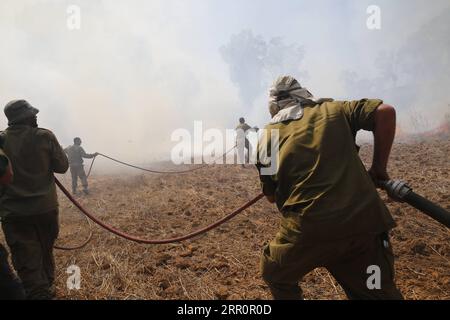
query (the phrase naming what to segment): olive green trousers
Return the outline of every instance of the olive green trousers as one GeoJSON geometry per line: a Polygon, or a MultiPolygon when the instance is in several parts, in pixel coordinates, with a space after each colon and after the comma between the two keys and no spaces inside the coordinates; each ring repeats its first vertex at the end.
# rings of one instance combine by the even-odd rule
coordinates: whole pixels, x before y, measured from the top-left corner
{"type": "Polygon", "coordinates": [[[2,227],[6,241],[10,250],[13,265],[23,285],[27,299],[33,299],[45,300],[54,298],[55,294],[54,286],[55,272],[55,266],[53,252],[53,246],[57,238],[59,230],[58,217],[58,209],[48,213],[36,215],[19,217],[13,217],[2,220],[2,227]]]}
{"type": "Polygon", "coordinates": [[[358,236],[343,240],[314,244],[289,241],[279,232],[275,239],[270,242],[264,249],[261,261],[261,269],[263,278],[269,286],[274,299],[289,300],[302,299],[303,295],[299,283],[304,276],[318,267],[324,267],[331,273],[344,290],[349,299],[403,299],[402,295],[395,285],[394,278],[394,258],[388,234],[358,236]]]}

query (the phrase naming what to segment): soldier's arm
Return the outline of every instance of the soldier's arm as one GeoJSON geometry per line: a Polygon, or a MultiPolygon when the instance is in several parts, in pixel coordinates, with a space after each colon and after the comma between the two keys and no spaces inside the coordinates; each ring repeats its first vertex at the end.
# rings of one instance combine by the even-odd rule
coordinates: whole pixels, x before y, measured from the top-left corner
{"type": "Polygon", "coordinates": [[[97,155],[96,153],[92,154],[87,154],[83,148],[81,146],[81,154],[83,158],[87,158],[89,159],[93,158],[97,155]]]}
{"type": "Polygon", "coordinates": [[[373,161],[369,173],[377,186],[377,181],[390,179],[387,173],[387,165],[390,152],[395,135],[396,121],[396,115],[395,110],[391,105],[384,104],[382,100],[374,99],[362,99],[362,100],[343,103],[343,109],[349,121],[351,127],[354,133],[361,129],[373,132],[374,138],[374,144],[373,161]]]}
{"type": "Polygon", "coordinates": [[[262,189],[263,193],[268,201],[268,202],[273,203],[275,203],[276,199],[275,194],[275,185],[274,185],[272,180],[267,176],[260,176],[261,184],[262,189]]]}
{"type": "MultiPolygon", "coordinates": [[[[271,150],[270,141],[268,137],[267,130],[262,136],[258,144],[257,153],[258,151],[257,157],[258,161],[257,161],[256,165],[259,175],[261,187],[262,191],[266,198],[270,203],[276,203],[276,198],[275,194],[276,192],[277,186],[274,180],[271,175],[267,174],[263,174],[263,168],[270,167],[270,162],[268,158],[266,158],[264,150],[271,150]]],[[[266,155],[269,157],[271,155],[266,155]]]]}
{"type": "Polygon", "coordinates": [[[50,144],[51,170],[56,173],[61,173],[59,174],[65,173],[68,169],[69,166],[68,159],[63,148],[62,148],[57,139],[51,132],[50,134],[50,144]]]}
{"type": "Polygon", "coordinates": [[[272,176],[261,174],[261,170],[263,166],[259,161],[256,165],[257,169],[258,169],[261,187],[262,191],[266,198],[270,203],[275,203],[276,200],[275,195],[276,186],[274,182],[271,177],[272,176]]]}
{"type": "Polygon", "coordinates": [[[384,102],[378,99],[363,99],[349,102],[347,101],[342,104],[343,111],[347,119],[354,134],[360,130],[373,131],[374,127],[374,117],[376,109],[384,102]]]}
{"type": "Polygon", "coordinates": [[[390,105],[382,104],[376,109],[374,116],[374,127],[373,131],[374,139],[374,147],[372,165],[369,172],[376,184],[379,181],[385,181],[390,179],[387,170],[387,166],[390,153],[395,136],[396,124],[396,113],[395,108],[390,105]]]}
{"type": "Polygon", "coordinates": [[[273,195],[266,195],[266,200],[267,198],[268,202],[273,203],[275,203],[275,196],[273,195]]]}

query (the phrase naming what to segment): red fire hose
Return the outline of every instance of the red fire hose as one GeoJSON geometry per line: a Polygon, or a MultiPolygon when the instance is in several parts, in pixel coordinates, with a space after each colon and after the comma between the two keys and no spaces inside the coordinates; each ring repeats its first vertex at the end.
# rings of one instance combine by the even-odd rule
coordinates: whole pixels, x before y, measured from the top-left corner
{"type": "MultiPolygon", "coordinates": [[[[259,200],[262,195],[255,197],[254,199],[247,203],[237,210],[231,213],[215,223],[202,229],[182,237],[164,240],[147,240],[132,236],[122,232],[100,221],[91,214],[78,202],[76,200],[60,182],[55,178],[56,183],[61,190],[68,198],[72,203],[76,205],[78,209],[93,221],[112,233],[132,241],[143,243],[155,244],[177,242],[185,240],[210,230],[229,220],[259,200]]],[[[205,164],[191,169],[176,171],[161,171],[143,168],[121,161],[100,153],[97,154],[123,165],[151,173],[164,174],[174,174],[191,172],[203,168],[209,164],[205,164]]],[[[87,220],[91,230],[87,239],[80,244],[70,247],[55,245],[54,248],[61,250],[67,250],[67,251],[80,249],[86,246],[91,241],[93,234],[89,218],[87,220]]],[[[90,175],[96,158],[94,157],[90,165],[87,176],[90,175]]],[[[234,146],[224,153],[221,157],[225,156],[237,146],[234,146]]]]}
{"type": "Polygon", "coordinates": [[[84,214],[90,219],[97,224],[106,230],[116,235],[125,239],[139,243],[148,244],[165,244],[183,241],[192,238],[196,236],[207,232],[217,227],[231,219],[264,197],[262,193],[258,195],[254,198],[246,203],[242,206],[214,223],[203,228],[183,236],[165,239],[146,239],[131,235],[121,231],[103,222],[97,218],[83,207],[69,192],[60,182],[59,180],[55,178],[55,182],[68,199],[84,214]]]}
{"type": "Polygon", "coordinates": [[[85,247],[91,240],[93,236],[92,226],[90,220],[86,217],[87,222],[90,228],[89,234],[87,238],[80,244],[72,246],[68,246],[54,245],[54,248],[60,250],[68,251],[81,249],[85,247]]]}
{"type": "MultiPolygon", "coordinates": [[[[190,169],[175,171],[162,171],[151,169],[149,169],[130,164],[111,157],[101,153],[98,153],[98,155],[113,161],[120,164],[136,169],[147,172],[151,173],[162,174],[178,174],[192,172],[203,168],[209,165],[210,164],[204,164],[190,169]]],[[[91,176],[90,175],[96,158],[94,158],[91,163],[87,174],[87,177],[91,176]]],[[[237,146],[234,146],[231,148],[219,157],[215,159],[223,158],[237,146]]]]}

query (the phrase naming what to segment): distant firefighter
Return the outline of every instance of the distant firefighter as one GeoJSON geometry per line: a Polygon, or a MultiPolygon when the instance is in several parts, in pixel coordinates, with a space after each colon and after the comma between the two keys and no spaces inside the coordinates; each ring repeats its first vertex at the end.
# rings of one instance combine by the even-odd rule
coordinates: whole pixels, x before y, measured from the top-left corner
{"type": "Polygon", "coordinates": [[[394,281],[394,258],[388,234],[395,225],[393,218],[377,192],[376,187],[380,181],[389,180],[387,164],[395,132],[395,109],[377,99],[365,99],[354,101],[335,101],[331,99],[317,99],[292,76],[282,76],[275,81],[270,91],[269,109],[271,118],[259,145],[261,154],[277,141],[271,141],[271,130],[278,130],[279,144],[275,173],[262,170],[268,168],[270,159],[261,159],[258,165],[262,189],[269,202],[275,203],[281,214],[280,228],[274,239],[265,247],[261,260],[262,274],[275,299],[302,299],[302,293],[299,283],[304,276],[318,267],[325,267],[335,278],[344,290],[349,299],[403,299],[394,281]],[[357,132],[362,129],[373,132],[375,146],[371,169],[367,171],[359,156],[355,140],[357,132]]]}
{"type": "Polygon", "coordinates": [[[53,247],[59,233],[58,212],[58,204],[54,173],[65,173],[68,168],[68,160],[55,135],[47,129],[38,128],[37,119],[38,110],[24,100],[15,100],[8,103],[3,111],[8,119],[8,128],[0,134],[2,144],[4,152],[11,161],[13,174],[12,182],[3,189],[0,198],[0,214],[4,235],[11,252],[13,265],[24,287],[27,299],[51,299],[55,297],[55,266],[53,254],[53,247]]]}
{"type": "Polygon", "coordinates": [[[237,134],[236,139],[237,151],[239,163],[244,167],[244,163],[249,163],[251,152],[252,152],[251,145],[247,137],[249,130],[253,130],[257,131],[259,129],[256,127],[253,128],[246,123],[244,118],[242,116],[239,120],[239,123],[235,129],[237,134]],[[247,152],[244,160],[245,149],[247,152]]]}
{"type": "Polygon", "coordinates": [[[77,136],[74,140],[74,144],[64,149],[68,156],[69,161],[72,180],[72,190],[73,194],[77,194],[77,190],[78,178],[80,178],[83,188],[83,192],[87,195],[89,192],[88,187],[88,183],[83,163],[84,163],[83,157],[88,159],[96,157],[98,153],[91,154],[87,154],[81,146],[82,140],[77,136]]]}

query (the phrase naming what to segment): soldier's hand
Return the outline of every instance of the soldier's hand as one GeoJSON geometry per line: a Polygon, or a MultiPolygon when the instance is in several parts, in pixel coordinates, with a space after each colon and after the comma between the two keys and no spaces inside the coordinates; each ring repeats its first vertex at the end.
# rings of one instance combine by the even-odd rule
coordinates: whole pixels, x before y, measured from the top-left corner
{"type": "Polygon", "coordinates": [[[377,188],[382,188],[382,182],[390,180],[390,178],[386,170],[384,169],[378,169],[374,167],[371,167],[368,172],[372,179],[372,180],[377,188]]]}
{"type": "MultiPolygon", "coordinates": [[[[372,167],[368,172],[372,179],[372,180],[377,188],[380,188],[385,190],[384,187],[384,183],[390,180],[390,178],[386,170],[378,169],[374,167],[372,167]]],[[[397,199],[394,197],[390,195],[388,191],[386,191],[386,192],[388,196],[388,202],[401,202],[401,200],[397,199]]]]}
{"type": "Polygon", "coordinates": [[[273,195],[266,195],[266,198],[269,203],[273,203],[272,204],[276,202],[275,196],[273,195]]]}
{"type": "Polygon", "coordinates": [[[97,152],[96,152],[94,153],[94,157],[96,157],[100,154],[97,152]]]}

